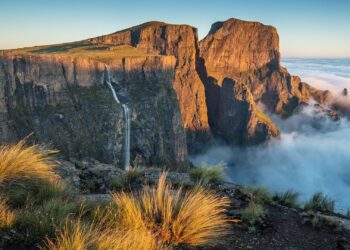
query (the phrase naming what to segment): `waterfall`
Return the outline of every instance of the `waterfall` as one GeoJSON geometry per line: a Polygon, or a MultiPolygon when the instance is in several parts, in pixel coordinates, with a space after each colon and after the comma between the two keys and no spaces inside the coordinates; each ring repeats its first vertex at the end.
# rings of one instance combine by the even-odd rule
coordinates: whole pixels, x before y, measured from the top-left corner
{"type": "Polygon", "coordinates": [[[120,102],[115,91],[115,90],[112,85],[110,74],[110,70],[108,66],[106,64],[105,66],[107,74],[107,84],[111,91],[114,99],[119,105],[120,103],[120,102]]]}
{"type": "MultiPolygon", "coordinates": [[[[130,166],[130,117],[129,110],[128,106],[124,103],[122,106],[124,113],[124,122],[125,126],[124,139],[124,167],[126,171],[130,166]]],[[[109,68],[106,64],[105,66],[107,74],[107,84],[111,91],[114,99],[119,105],[120,103],[119,99],[112,84],[110,74],[110,70],[109,68]]]]}
{"type": "Polygon", "coordinates": [[[125,124],[125,146],[124,144],[125,149],[124,160],[125,158],[124,165],[125,169],[128,169],[130,165],[130,117],[128,105],[124,104],[123,105],[125,124]]]}

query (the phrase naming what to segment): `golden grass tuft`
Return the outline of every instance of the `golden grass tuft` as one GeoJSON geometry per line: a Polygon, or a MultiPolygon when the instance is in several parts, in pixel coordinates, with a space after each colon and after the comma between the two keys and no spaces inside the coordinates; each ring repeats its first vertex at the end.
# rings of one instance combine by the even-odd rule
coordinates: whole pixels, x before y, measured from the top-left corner
{"type": "Polygon", "coordinates": [[[30,146],[26,146],[23,140],[15,145],[5,145],[0,147],[0,185],[7,181],[21,180],[32,179],[38,179],[48,181],[53,181],[58,179],[58,177],[55,173],[53,169],[54,165],[50,157],[50,156],[58,151],[49,150],[41,148],[39,145],[30,146]]]}
{"type": "Polygon", "coordinates": [[[229,203],[229,199],[218,196],[202,188],[197,188],[191,191],[173,190],[170,184],[166,184],[166,173],[163,173],[159,179],[157,188],[148,186],[138,193],[128,193],[124,192],[113,194],[113,202],[107,209],[97,210],[94,221],[87,228],[79,220],[74,227],[67,227],[59,233],[56,241],[48,240],[47,247],[53,250],[87,249],[112,250],[127,250],[131,249],[146,250],[169,250],[181,245],[195,246],[209,244],[228,233],[229,221],[225,214],[225,210],[229,203]]]}
{"type": "Polygon", "coordinates": [[[47,239],[46,246],[39,248],[43,250],[45,249],[58,250],[83,250],[90,249],[97,237],[97,233],[91,226],[89,227],[82,223],[80,219],[74,221],[67,221],[65,226],[63,230],[59,231],[57,235],[57,239],[54,241],[47,239]]]}
{"type": "Polygon", "coordinates": [[[13,224],[14,220],[15,214],[8,209],[7,205],[6,200],[1,197],[0,198],[0,228],[5,228],[9,227],[13,224]]]}
{"type": "Polygon", "coordinates": [[[181,190],[173,190],[169,184],[166,184],[166,173],[163,173],[160,178],[157,187],[148,187],[138,194],[119,193],[113,195],[113,201],[118,207],[116,218],[117,227],[132,231],[134,230],[141,232],[145,235],[149,234],[153,237],[155,242],[165,246],[186,245],[202,245],[207,244],[227,233],[227,225],[228,220],[225,215],[225,209],[229,204],[229,199],[218,196],[200,187],[191,191],[185,192],[181,190]]]}

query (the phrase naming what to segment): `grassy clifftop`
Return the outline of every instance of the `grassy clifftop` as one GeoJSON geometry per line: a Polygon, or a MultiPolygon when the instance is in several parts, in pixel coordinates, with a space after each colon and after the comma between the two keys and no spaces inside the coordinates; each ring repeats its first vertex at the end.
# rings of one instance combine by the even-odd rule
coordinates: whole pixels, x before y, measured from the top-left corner
{"type": "Polygon", "coordinates": [[[66,55],[76,57],[87,57],[94,60],[103,62],[107,62],[117,58],[130,57],[153,56],[157,56],[157,53],[147,52],[143,49],[136,48],[128,45],[119,45],[95,44],[85,41],[80,42],[66,43],[60,44],[39,46],[9,50],[2,51],[6,54],[9,53],[19,55],[66,55]]]}

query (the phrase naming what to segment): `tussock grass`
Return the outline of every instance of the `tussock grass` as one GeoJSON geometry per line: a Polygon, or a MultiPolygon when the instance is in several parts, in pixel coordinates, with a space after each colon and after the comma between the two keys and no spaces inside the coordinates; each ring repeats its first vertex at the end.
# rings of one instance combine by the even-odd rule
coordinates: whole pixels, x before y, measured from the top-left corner
{"type": "Polygon", "coordinates": [[[190,176],[191,178],[195,183],[199,183],[204,185],[214,183],[222,182],[224,179],[224,168],[225,166],[221,164],[217,164],[219,165],[212,166],[202,165],[191,170],[190,172],[190,176]]]}
{"type": "Polygon", "coordinates": [[[283,193],[277,193],[273,196],[273,200],[282,205],[285,206],[292,208],[299,208],[300,206],[298,199],[299,199],[299,193],[291,190],[289,190],[283,193]]]}
{"type": "Polygon", "coordinates": [[[111,186],[114,189],[131,189],[137,187],[143,183],[144,181],[144,177],[147,170],[146,169],[134,167],[135,168],[130,168],[123,173],[123,175],[119,177],[120,178],[114,180],[111,186]]]}
{"type": "Polygon", "coordinates": [[[258,223],[263,221],[266,216],[266,210],[259,204],[257,204],[253,202],[251,202],[248,207],[243,210],[241,214],[241,217],[242,221],[250,225],[254,225],[258,223]]]}
{"type": "Polygon", "coordinates": [[[244,192],[247,193],[251,194],[254,202],[258,204],[271,204],[273,200],[272,194],[270,192],[267,188],[263,187],[250,187],[248,186],[243,189],[244,192]]]}
{"type": "Polygon", "coordinates": [[[319,229],[323,227],[332,227],[334,228],[339,226],[339,224],[335,221],[330,218],[320,214],[312,213],[311,213],[309,218],[304,221],[306,223],[312,224],[311,225],[312,227],[316,229],[319,229]]]}
{"type": "Polygon", "coordinates": [[[58,179],[57,174],[53,171],[54,164],[50,156],[58,151],[49,150],[42,148],[38,145],[30,146],[25,146],[25,141],[22,140],[15,145],[4,145],[0,147],[0,186],[7,182],[12,182],[17,180],[21,180],[36,179],[48,181],[54,181],[58,179]]]}
{"type": "Polygon", "coordinates": [[[6,228],[10,227],[13,223],[15,215],[14,213],[10,211],[7,205],[7,203],[5,199],[1,197],[0,198],[0,229],[2,228],[6,228]]]}
{"type": "MultiPolygon", "coordinates": [[[[54,241],[48,238],[46,244],[39,249],[43,250],[47,250],[45,249],[54,250],[84,250],[91,249],[94,245],[97,237],[97,231],[83,223],[79,218],[78,220],[74,221],[67,220],[64,228],[58,232],[57,237],[54,241]]],[[[98,248],[93,248],[94,250],[98,248]]]]}
{"type": "Polygon", "coordinates": [[[305,203],[304,208],[306,210],[320,211],[327,212],[333,212],[335,207],[335,201],[333,200],[329,197],[325,195],[321,192],[317,192],[319,193],[315,193],[310,199],[310,200],[305,203]]]}
{"type": "Polygon", "coordinates": [[[87,229],[81,224],[74,228],[73,233],[67,226],[58,236],[56,242],[48,241],[48,245],[50,249],[79,249],[81,245],[86,247],[86,249],[94,249],[93,246],[97,249],[125,250],[129,249],[152,250],[161,250],[172,249],[176,246],[183,245],[193,246],[209,244],[228,233],[228,220],[225,214],[225,208],[230,204],[227,198],[220,197],[199,187],[191,191],[173,190],[171,186],[166,183],[166,172],[160,176],[157,187],[147,187],[140,192],[128,193],[123,192],[113,194],[113,200],[112,204],[108,209],[104,209],[97,212],[92,227],[87,229]]]}
{"type": "Polygon", "coordinates": [[[102,226],[107,221],[103,220],[92,224],[85,223],[79,218],[76,220],[67,220],[65,227],[57,233],[56,239],[47,238],[46,243],[39,249],[44,250],[85,250],[89,249],[110,250],[127,250],[131,249],[144,250],[165,250],[168,248],[165,248],[156,242],[150,233],[146,234],[137,230],[121,230],[123,229],[116,230],[102,226]]]}
{"type": "MultiPolygon", "coordinates": [[[[158,185],[148,186],[137,192],[124,192],[112,194],[113,202],[108,208],[96,212],[93,221],[86,217],[82,221],[82,209],[76,201],[72,200],[64,185],[60,181],[53,169],[54,165],[49,155],[56,151],[50,151],[37,146],[26,146],[22,140],[15,146],[1,146],[0,151],[0,193],[8,199],[8,204],[0,200],[0,218],[2,223],[11,226],[6,233],[19,244],[30,246],[41,243],[46,238],[46,244],[43,249],[71,250],[75,249],[124,250],[128,249],[161,250],[172,249],[177,246],[183,245],[194,246],[208,244],[228,233],[228,220],[225,214],[226,207],[230,203],[228,198],[221,197],[199,186],[189,191],[179,189],[175,190],[171,185],[166,183],[166,173],[162,174],[158,181],[158,185]],[[14,216],[10,211],[7,205],[17,208],[14,216]]],[[[126,173],[125,182],[127,186],[138,182],[144,172],[137,169],[131,169],[126,173]]]]}
{"type": "Polygon", "coordinates": [[[66,200],[56,199],[52,199],[47,201],[40,206],[32,206],[25,209],[19,210],[16,214],[12,227],[16,233],[14,237],[18,239],[16,240],[29,246],[40,242],[46,237],[52,238],[55,237],[56,231],[63,227],[66,220],[71,217],[75,217],[79,214],[81,209],[79,205],[73,202],[66,200]]]}
{"type": "Polygon", "coordinates": [[[15,208],[24,208],[29,206],[37,206],[41,205],[47,201],[53,199],[69,199],[71,195],[70,191],[65,185],[58,181],[49,182],[42,180],[24,180],[7,185],[3,188],[1,192],[7,197],[9,205],[15,208]]]}
{"type": "Polygon", "coordinates": [[[117,217],[118,223],[123,228],[135,229],[145,232],[151,232],[156,239],[166,245],[177,245],[181,244],[192,245],[203,245],[220,236],[224,235],[227,231],[227,217],[224,215],[225,207],[229,205],[229,200],[218,196],[201,188],[197,188],[191,191],[183,192],[181,189],[176,191],[172,190],[170,185],[166,184],[166,175],[164,172],[160,178],[157,187],[149,187],[143,190],[140,194],[132,195],[126,193],[114,194],[112,198],[119,208],[117,217]]]}
{"type": "Polygon", "coordinates": [[[5,145],[0,147],[0,196],[6,198],[6,203],[0,198],[0,217],[5,218],[1,223],[5,222],[9,226],[3,230],[11,241],[28,246],[41,242],[46,236],[54,237],[57,229],[61,228],[67,217],[76,215],[79,210],[79,205],[71,199],[70,192],[60,180],[59,176],[54,171],[55,163],[51,157],[56,151],[46,149],[40,145],[26,146],[24,141],[21,141],[15,145],[5,145]],[[8,209],[15,209],[13,213],[8,209]]]}

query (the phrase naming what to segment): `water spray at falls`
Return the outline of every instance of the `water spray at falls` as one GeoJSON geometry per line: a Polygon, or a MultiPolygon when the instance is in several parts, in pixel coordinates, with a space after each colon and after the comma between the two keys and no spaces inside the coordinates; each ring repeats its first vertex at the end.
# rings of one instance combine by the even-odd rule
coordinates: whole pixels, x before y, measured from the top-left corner
{"type": "MultiPolygon", "coordinates": [[[[124,168],[127,169],[130,167],[130,117],[129,110],[128,106],[124,103],[122,106],[124,113],[124,122],[125,126],[124,139],[125,137],[124,144],[124,168]]],[[[111,81],[110,73],[110,69],[106,64],[105,66],[107,74],[107,84],[111,91],[114,99],[118,104],[120,104],[120,100],[119,100],[111,81]]]]}

